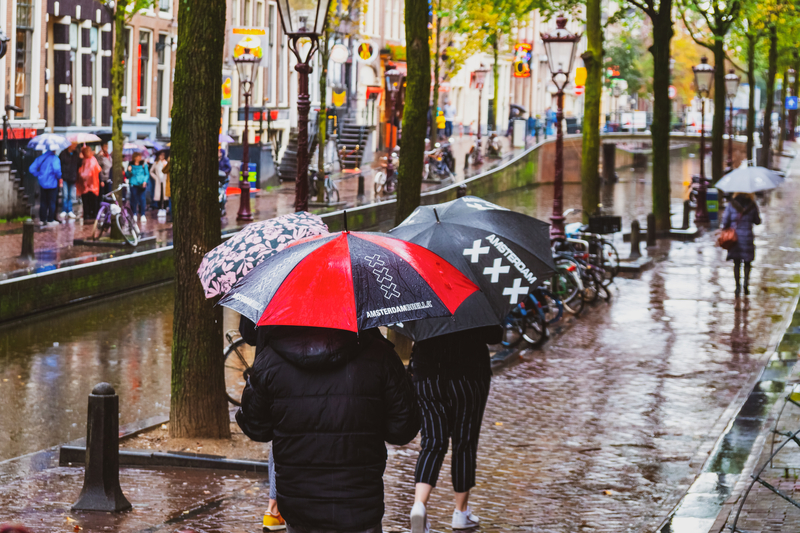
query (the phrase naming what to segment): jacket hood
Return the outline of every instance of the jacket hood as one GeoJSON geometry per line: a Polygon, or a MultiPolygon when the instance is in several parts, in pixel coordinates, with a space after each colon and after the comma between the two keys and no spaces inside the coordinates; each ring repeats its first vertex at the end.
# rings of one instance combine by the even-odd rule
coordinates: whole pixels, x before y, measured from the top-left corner
{"type": "Polygon", "coordinates": [[[269,335],[269,345],[275,352],[294,365],[312,371],[326,371],[343,365],[358,354],[359,338],[355,333],[348,331],[313,327],[281,326],[271,331],[269,335]]]}

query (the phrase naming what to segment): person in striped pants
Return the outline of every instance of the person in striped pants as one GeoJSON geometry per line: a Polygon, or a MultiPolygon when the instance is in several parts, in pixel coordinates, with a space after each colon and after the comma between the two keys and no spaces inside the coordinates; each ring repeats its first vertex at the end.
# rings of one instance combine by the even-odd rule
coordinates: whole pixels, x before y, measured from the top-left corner
{"type": "Polygon", "coordinates": [[[503,330],[498,326],[471,329],[423,340],[416,343],[412,352],[411,368],[416,395],[422,419],[421,448],[415,471],[415,501],[410,514],[412,533],[428,533],[430,526],[427,516],[426,506],[431,493],[437,483],[441,467],[452,439],[451,477],[455,495],[455,508],[452,519],[452,529],[467,529],[479,526],[479,517],[472,513],[468,503],[470,490],[475,486],[477,448],[484,411],[490,387],[491,369],[487,344],[499,343],[503,330]]]}

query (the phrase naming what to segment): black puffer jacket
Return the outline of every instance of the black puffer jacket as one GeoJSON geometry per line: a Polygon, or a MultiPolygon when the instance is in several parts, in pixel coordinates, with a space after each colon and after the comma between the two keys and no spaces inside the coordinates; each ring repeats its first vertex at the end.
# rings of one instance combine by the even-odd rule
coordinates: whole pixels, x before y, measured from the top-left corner
{"type": "Polygon", "coordinates": [[[384,441],[398,445],[409,443],[419,431],[419,419],[413,390],[402,363],[390,343],[376,330],[362,332],[359,337],[349,332],[316,328],[278,327],[270,332],[269,345],[258,354],[236,418],[244,433],[254,440],[264,442],[272,440],[276,470],[277,500],[282,515],[290,525],[342,531],[364,530],[380,524],[384,511],[382,478],[387,457],[384,441]]]}

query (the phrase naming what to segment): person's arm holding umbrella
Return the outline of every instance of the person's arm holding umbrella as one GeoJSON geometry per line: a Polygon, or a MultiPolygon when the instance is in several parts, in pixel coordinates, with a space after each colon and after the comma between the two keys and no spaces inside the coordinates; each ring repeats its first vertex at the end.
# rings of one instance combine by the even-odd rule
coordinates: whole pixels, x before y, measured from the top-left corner
{"type": "MultiPolygon", "coordinates": [[[[387,442],[394,445],[405,445],[417,436],[420,426],[420,418],[415,395],[410,379],[402,362],[395,352],[387,347],[387,351],[392,352],[387,355],[389,361],[387,370],[386,383],[384,390],[384,403],[386,408],[383,439],[387,442]]],[[[389,345],[387,341],[379,339],[375,342],[389,345]]]]}
{"type": "Polygon", "coordinates": [[[263,351],[256,356],[253,366],[242,395],[241,406],[235,416],[237,423],[244,433],[251,439],[257,442],[271,442],[274,436],[274,425],[271,414],[271,410],[273,401],[268,384],[267,365],[268,357],[263,351]]]}

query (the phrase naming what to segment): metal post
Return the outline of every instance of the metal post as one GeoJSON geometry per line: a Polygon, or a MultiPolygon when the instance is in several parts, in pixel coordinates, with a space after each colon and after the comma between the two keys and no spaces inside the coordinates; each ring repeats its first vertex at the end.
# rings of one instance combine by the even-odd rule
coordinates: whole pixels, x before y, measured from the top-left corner
{"type": "Polygon", "coordinates": [[[0,151],[0,161],[4,162],[8,160],[7,157],[7,149],[8,127],[8,117],[7,113],[3,115],[2,120],[3,135],[2,144],[2,148],[0,151]]]}
{"type": "Polygon", "coordinates": [[[31,260],[35,259],[34,250],[34,235],[35,223],[30,219],[26,219],[23,224],[22,243],[21,258],[31,260]]]}
{"type": "Polygon", "coordinates": [[[246,89],[244,93],[245,101],[245,124],[243,134],[243,146],[242,167],[240,171],[240,204],[237,216],[237,221],[253,221],[250,206],[250,188],[248,176],[249,176],[249,143],[248,134],[250,93],[252,85],[248,83],[245,85],[246,89]]]}
{"type": "Polygon", "coordinates": [[[303,63],[297,63],[294,68],[298,73],[298,100],[297,105],[298,115],[297,122],[298,126],[297,149],[297,171],[295,187],[295,212],[308,211],[308,168],[309,164],[308,143],[308,124],[310,107],[309,86],[309,75],[311,71],[310,65],[303,63]]]}
{"type": "Polygon", "coordinates": [[[633,260],[637,259],[641,257],[640,242],[640,236],[641,238],[640,229],[640,224],[637,220],[633,220],[631,224],[630,243],[630,254],[629,259],[633,260]]]}
{"type": "Polygon", "coordinates": [[[685,200],[683,204],[683,208],[682,229],[689,229],[689,221],[691,208],[690,204],[690,200],[685,200]]]}
{"type": "Polygon", "coordinates": [[[553,209],[551,220],[552,224],[550,233],[551,239],[564,238],[563,195],[563,132],[562,127],[564,94],[563,89],[559,89],[557,97],[556,129],[554,190],[553,209]]]}
{"type": "Polygon", "coordinates": [[[733,169],[733,99],[729,99],[729,116],[728,125],[729,135],[728,152],[728,156],[727,167],[729,171],[733,169]]]}
{"type": "Polygon", "coordinates": [[[705,175],[705,128],[704,119],[705,99],[701,97],[701,130],[700,153],[700,181],[697,196],[697,207],[695,211],[695,224],[709,223],[709,219],[706,202],[707,186],[705,175]]]}
{"type": "Polygon", "coordinates": [[[481,115],[482,93],[483,86],[481,84],[481,88],[479,90],[479,104],[478,113],[477,136],[477,140],[476,153],[472,163],[476,164],[480,164],[483,162],[482,147],[481,138],[482,140],[481,127],[481,115]]]}
{"type": "Polygon", "coordinates": [[[119,512],[132,508],[122,491],[119,482],[119,399],[111,385],[106,382],[96,385],[89,396],[88,410],[84,485],[77,502],[72,506],[72,510],[86,511],[119,512]]]}
{"type": "Polygon", "coordinates": [[[651,247],[656,245],[656,227],[655,214],[650,212],[647,216],[647,232],[646,237],[647,247],[651,247]]]}

